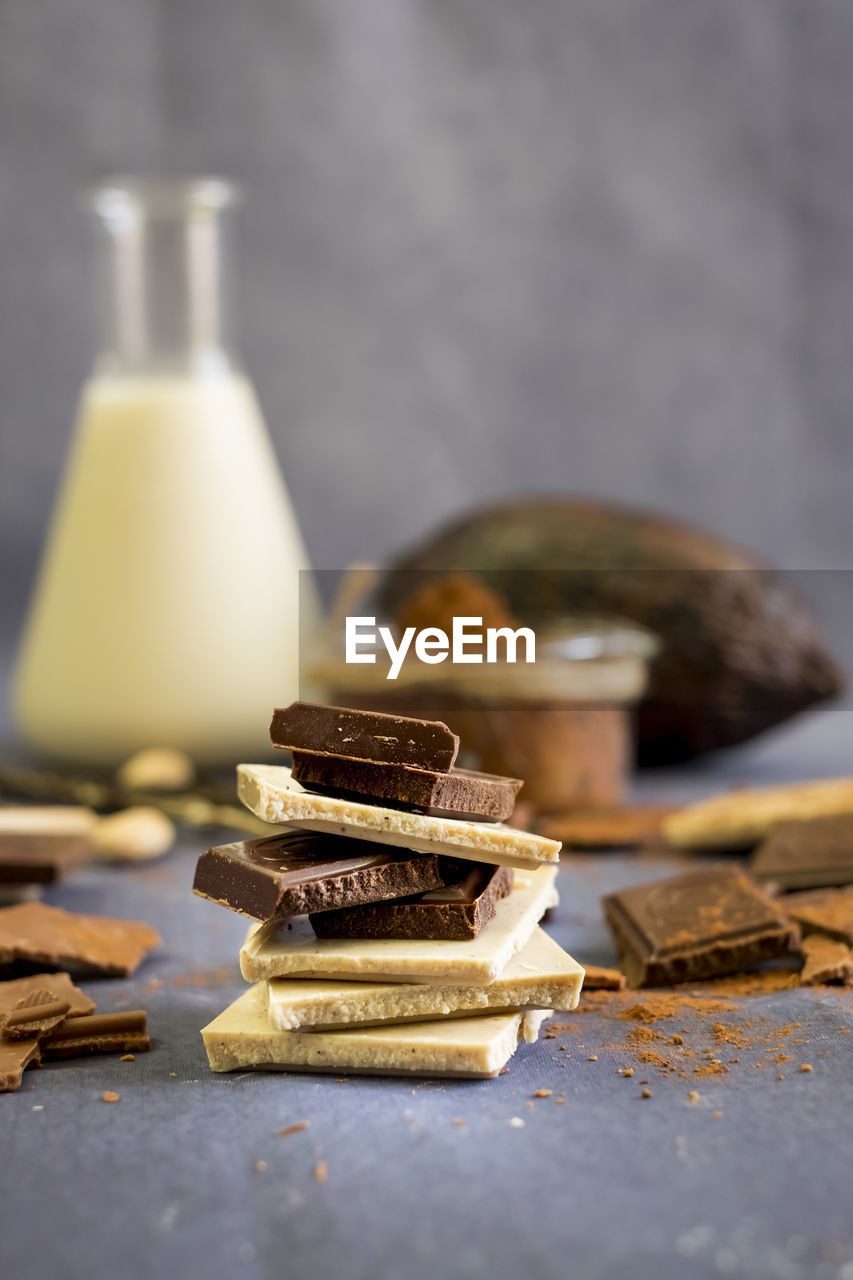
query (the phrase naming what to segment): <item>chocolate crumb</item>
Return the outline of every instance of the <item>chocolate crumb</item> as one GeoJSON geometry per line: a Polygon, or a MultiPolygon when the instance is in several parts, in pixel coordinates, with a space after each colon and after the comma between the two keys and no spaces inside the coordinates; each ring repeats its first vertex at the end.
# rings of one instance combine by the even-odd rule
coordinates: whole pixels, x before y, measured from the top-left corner
{"type": "Polygon", "coordinates": [[[598,1059],[597,1055],[591,1055],[588,1057],[588,1061],[593,1062],[598,1060],[598,1059]]]}
{"type": "Polygon", "coordinates": [[[776,1076],[777,1081],[783,1081],[785,1077],[781,1074],[777,1074],[777,1078],[776,1076]]]}
{"type": "Polygon", "coordinates": [[[534,1094],[534,1098],[546,1098],[552,1096],[554,1090],[548,1089],[537,1089],[534,1094]]]}
{"type": "Polygon", "coordinates": [[[120,1096],[118,1093],[110,1091],[104,1091],[102,1094],[102,1101],[106,1103],[116,1103],[120,1100],[120,1096]]]}
{"type": "Polygon", "coordinates": [[[724,1113],[720,1110],[712,1112],[712,1118],[719,1119],[723,1118],[724,1113]]]}
{"type": "Polygon", "coordinates": [[[456,1127],[463,1127],[467,1123],[465,1119],[455,1119],[452,1124],[456,1127]]]}
{"type": "Polygon", "coordinates": [[[261,1173],[266,1172],[268,1167],[266,1161],[260,1160],[255,1163],[254,1167],[256,1172],[261,1173]]]}
{"type": "Polygon", "coordinates": [[[285,1137],[303,1131],[308,1128],[310,1122],[306,1121],[300,1121],[284,1127],[277,1131],[277,1136],[285,1137]]]}
{"type": "Polygon", "coordinates": [[[641,1091],[641,1098],[646,1099],[652,1098],[653,1094],[651,1088],[643,1088],[641,1091]]]}
{"type": "Polygon", "coordinates": [[[135,1061],[135,1054],[129,1053],[121,1056],[119,1060],[123,1062],[130,1062],[135,1061]]]}
{"type": "Polygon", "coordinates": [[[561,1097],[559,1097],[554,1101],[556,1101],[556,1105],[560,1105],[561,1106],[565,1105],[565,1098],[561,1097]]]}
{"type": "Polygon", "coordinates": [[[632,1077],[634,1074],[634,1069],[635,1068],[631,1067],[618,1068],[618,1074],[619,1074],[625,1077],[632,1077]]]}
{"type": "Polygon", "coordinates": [[[700,1094],[695,1090],[691,1090],[688,1094],[688,1100],[692,1105],[700,1101],[700,1094]]]}
{"type": "Polygon", "coordinates": [[[313,1175],[316,1182],[321,1183],[326,1182],[328,1175],[327,1162],[321,1161],[315,1166],[313,1175]]]}
{"type": "Polygon", "coordinates": [[[812,1065],[807,1063],[803,1063],[800,1067],[800,1071],[805,1073],[814,1071],[812,1065]]]}

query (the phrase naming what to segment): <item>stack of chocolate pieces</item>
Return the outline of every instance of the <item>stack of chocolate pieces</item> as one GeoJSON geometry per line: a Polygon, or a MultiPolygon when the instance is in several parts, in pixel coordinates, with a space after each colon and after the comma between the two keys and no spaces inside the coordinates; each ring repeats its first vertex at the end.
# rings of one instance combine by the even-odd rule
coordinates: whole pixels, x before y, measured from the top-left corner
{"type": "Polygon", "coordinates": [[[94,854],[97,817],[90,809],[79,806],[0,806],[0,903],[15,902],[38,896],[43,887],[61,880],[87,862],[94,854]]]}
{"type": "MultiPolygon", "coordinates": [[[[95,1003],[74,984],[68,971],[42,972],[0,981],[0,1093],[18,1089],[24,1069],[55,1059],[102,1053],[134,1053],[150,1049],[144,1010],[95,1015],[95,1003]]],[[[43,967],[74,970],[101,976],[129,976],[160,938],[148,924],[99,916],[79,915],[39,903],[26,903],[0,909],[0,973],[43,967]]]]}
{"type": "Polygon", "coordinates": [[[454,768],[459,739],[442,723],[297,702],[273,715],[273,744],[292,753],[292,767],[239,765],[238,794],[260,819],[288,829],[264,838],[209,849],[198,861],[193,891],[257,921],[240,953],[242,975],[254,985],[202,1032],[213,1070],[252,1068],[493,1077],[503,1068],[521,1039],[534,1040],[548,1011],[576,1007],[584,971],[537,926],[554,902],[559,843],[506,826],[521,782],[454,768]]]}

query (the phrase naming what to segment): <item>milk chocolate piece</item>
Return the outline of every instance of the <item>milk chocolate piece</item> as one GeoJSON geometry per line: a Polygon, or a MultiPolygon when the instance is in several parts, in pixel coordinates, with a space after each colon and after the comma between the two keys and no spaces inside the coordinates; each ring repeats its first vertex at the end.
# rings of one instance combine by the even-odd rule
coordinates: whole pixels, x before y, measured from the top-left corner
{"type": "Polygon", "coordinates": [[[0,966],[20,964],[92,970],[105,975],[128,976],[133,973],[147,952],[160,941],[159,935],[147,924],[104,917],[73,914],[35,901],[0,909],[0,966]]]}
{"type": "Polygon", "coordinates": [[[845,944],[818,934],[805,937],[802,944],[804,963],[800,976],[800,985],[823,985],[834,983],[845,985],[853,985],[853,950],[845,944]]]}
{"type": "MultiPolygon", "coordinates": [[[[46,974],[41,973],[30,977],[0,982],[0,1017],[9,1013],[22,999],[39,990],[46,990],[56,998],[68,1003],[70,1012],[80,1015],[88,1014],[95,1007],[93,1001],[72,984],[67,973],[46,974]]],[[[25,1038],[9,1038],[0,1033],[0,1092],[16,1090],[21,1082],[23,1071],[28,1064],[40,1062],[39,1038],[35,1035],[25,1038]]]]}
{"type": "Polygon", "coordinates": [[[318,833],[294,831],[257,840],[242,841],[210,849],[198,859],[193,892],[258,921],[340,908],[402,896],[442,886],[443,881],[436,855],[396,851],[384,852],[373,843],[318,833]]]}
{"type": "Polygon", "coordinates": [[[414,768],[410,766],[361,761],[294,750],[292,776],[308,790],[340,798],[376,801],[386,807],[402,809],[442,817],[482,821],[503,821],[512,814],[517,794],[522,785],[520,780],[455,768],[445,772],[414,768]]]}
{"type": "Polygon", "coordinates": [[[91,1054],[122,1052],[142,1052],[150,1049],[150,1040],[146,1033],[146,1012],[137,1010],[82,1017],[68,1017],[54,1030],[41,1038],[40,1043],[41,1057],[46,1060],[91,1054]]]}
{"type": "Polygon", "coordinates": [[[593,965],[584,965],[583,990],[606,990],[619,991],[624,989],[626,985],[626,977],[619,970],[593,965]]]}
{"type": "Polygon", "coordinates": [[[779,908],[801,926],[804,934],[819,933],[853,947],[853,888],[821,890],[784,895],[778,901],[779,908]]]}
{"type": "Polygon", "coordinates": [[[4,1018],[0,1014],[0,1029],[5,1037],[15,1039],[41,1036],[61,1023],[70,1010],[70,1001],[66,998],[55,996],[48,988],[38,988],[21,997],[12,1010],[4,1018]]]}
{"type": "Polygon", "coordinates": [[[405,899],[310,915],[310,922],[318,938],[335,938],[461,940],[476,937],[494,916],[497,902],[512,890],[513,872],[509,867],[465,866],[442,859],[445,886],[405,899]]]}
{"type": "Polygon", "coordinates": [[[666,985],[740,971],[787,952],[799,942],[799,930],[739,867],[717,866],[626,889],[604,898],[605,917],[618,946],[628,984],[633,987],[666,985]]]}
{"type": "Polygon", "coordinates": [[[442,771],[448,770],[456,759],[460,739],[442,722],[295,701],[288,708],[274,710],[269,733],[274,746],[292,751],[303,750],[321,754],[442,771]]]}
{"type": "Polygon", "coordinates": [[[756,850],[750,864],[750,870],[756,878],[772,882],[783,889],[806,889],[853,884],[853,815],[835,815],[808,820],[783,823],[773,829],[756,850]]]}

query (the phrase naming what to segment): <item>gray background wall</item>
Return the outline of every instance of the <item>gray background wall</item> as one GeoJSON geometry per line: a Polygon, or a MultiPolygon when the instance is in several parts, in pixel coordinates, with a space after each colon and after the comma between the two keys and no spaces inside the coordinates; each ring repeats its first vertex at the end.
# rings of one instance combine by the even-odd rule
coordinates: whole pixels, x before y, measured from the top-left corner
{"type": "Polygon", "coordinates": [[[355,556],[380,557],[471,502],[515,490],[583,490],[656,505],[719,529],[789,566],[848,565],[853,410],[853,5],[839,0],[221,0],[0,0],[0,561],[3,626],[16,628],[69,433],[77,390],[90,356],[88,231],[73,196],[85,179],[112,170],[220,171],[244,180],[250,195],[242,226],[244,350],[261,395],[315,563],[334,568],[355,556]]]}

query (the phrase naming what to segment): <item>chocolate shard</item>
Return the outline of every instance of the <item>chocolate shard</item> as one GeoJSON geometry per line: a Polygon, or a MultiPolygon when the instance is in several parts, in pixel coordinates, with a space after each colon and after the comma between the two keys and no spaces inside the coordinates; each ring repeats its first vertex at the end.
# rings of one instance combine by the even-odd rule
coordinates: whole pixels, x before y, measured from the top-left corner
{"type": "Polygon", "coordinates": [[[784,822],[775,827],[755,851],[750,864],[750,871],[758,879],[772,882],[783,889],[808,889],[835,886],[853,885],[853,815],[834,815],[802,821],[784,822]]]}
{"type": "MultiPolygon", "coordinates": [[[[40,974],[29,977],[0,982],[0,1017],[6,1015],[21,1001],[36,991],[45,990],[58,999],[68,1003],[69,1010],[76,1014],[85,1015],[95,1008],[93,1001],[72,984],[68,973],[40,974]]],[[[27,1065],[36,1064],[40,1061],[39,1036],[34,1034],[26,1038],[12,1038],[0,1033],[0,1092],[12,1091],[20,1086],[23,1072],[27,1065]]]]}
{"type": "Polygon", "coordinates": [[[853,947],[853,887],[818,890],[788,894],[779,898],[779,908],[801,927],[804,934],[819,933],[853,947]]]}
{"type": "Polygon", "coordinates": [[[13,1008],[0,1021],[0,1029],[5,1037],[15,1039],[42,1035],[51,1030],[61,1022],[69,1012],[71,1007],[69,998],[57,997],[49,988],[38,988],[21,997],[13,1008]]]}
{"type": "Polygon", "coordinates": [[[521,780],[454,768],[446,772],[357,760],[294,750],[292,772],[294,779],[308,790],[345,799],[374,801],[388,807],[423,813],[431,816],[481,821],[503,821],[512,815],[521,780]]]}
{"type": "Polygon", "coordinates": [[[497,902],[511,891],[513,882],[512,868],[489,866],[464,866],[447,859],[440,859],[446,882],[443,887],[405,899],[310,915],[310,922],[318,938],[461,940],[476,937],[494,916],[497,902]]]}
{"type": "Polygon", "coordinates": [[[142,1052],[150,1049],[150,1040],[146,1032],[146,1011],[137,1010],[90,1016],[66,1018],[56,1029],[40,1039],[41,1057],[45,1060],[93,1054],[121,1052],[142,1052]]]}
{"type": "Polygon", "coordinates": [[[832,984],[853,985],[853,950],[844,943],[816,934],[804,938],[802,944],[804,963],[800,976],[800,985],[821,985],[832,984]]]}
{"type": "Polygon", "coordinates": [[[444,884],[437,856],[395,849],[386,851],[374,843],[306,831],[292,831],[285,834],[213,847],[201,855],[197,864],[193,892],[258,921],[376,902],[440,887],[444,884]]]}
{"type": "Polygon", "coordinates": [[[148,924],[99,916],[77,915],[36,901],[0,909],[0,967],[18,964],[89,970],[111,976],[128,976],[133,973],[147,952],[160,941],[159,935],[148,924]]]}
{"type": "Polygon", "coordinates": [[[799,930],[741,869],[725,865],[704,869],[619,891],[603,899],[605,917],[617,944],[628,984],[633,987],[667,985],[736,972],[781,955],[798,946],[799,930]]]}
{"type": "Polygon", "coordinates": [[[405,765],[444,772],[454,764],[460,739],[442,722],[295,701],[288,707],[274,711],[269,733],[274,746],[292,751],[299,750],[389,764],[405,765]]]}

